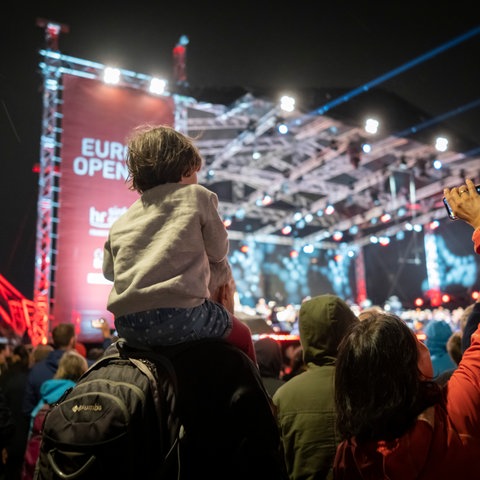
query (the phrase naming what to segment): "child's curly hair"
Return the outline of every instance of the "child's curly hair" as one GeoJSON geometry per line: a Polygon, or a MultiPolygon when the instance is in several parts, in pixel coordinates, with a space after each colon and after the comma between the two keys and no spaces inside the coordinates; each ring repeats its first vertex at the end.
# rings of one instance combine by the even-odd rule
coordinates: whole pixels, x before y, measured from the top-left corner
{"type": "Polygon", "coordinates": [[[130,189],[142,193],[155,186],[167,183],[178,183],[183,176],[189,176],[202,167],[202,158],[192,139],[186,136],[169,126],[163,126],[142,125],[134,129],[128,140],[126,162],[129,174],[127,180],[131,181],[130,189]]]}

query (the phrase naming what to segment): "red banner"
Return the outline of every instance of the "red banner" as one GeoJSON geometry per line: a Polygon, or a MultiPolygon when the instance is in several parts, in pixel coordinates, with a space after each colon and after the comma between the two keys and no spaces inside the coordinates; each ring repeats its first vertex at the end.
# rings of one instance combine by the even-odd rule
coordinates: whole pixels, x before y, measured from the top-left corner
{"type": "Polygon", "coordinates": [[[135,126],[145,123],[174,125],[174,100],[170,97],[155,97],[134,89],[110,86],[98,81],[75,76],[64,75],[62,138],[60,191],[59,196],[57,253],[56,257],[53,323],[70,322],[76,324],[80,341],[98,341],[99,331],[91,326],[91,320],[104,316],[113,328],[113,317],[105,308],[111,285],[102,275],[103,248],[110,226],[129,206],[139,195],[128,189],[125,159],[125,138],[135,126]]]}

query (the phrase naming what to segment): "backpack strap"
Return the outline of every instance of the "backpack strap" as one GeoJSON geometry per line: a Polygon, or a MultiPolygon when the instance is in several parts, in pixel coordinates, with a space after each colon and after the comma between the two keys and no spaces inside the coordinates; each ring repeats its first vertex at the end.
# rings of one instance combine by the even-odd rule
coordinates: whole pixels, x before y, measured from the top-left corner
{"type": "MultiPolygon", "coordinates": [[[[163,470],[167,470],[172,468],[170,464],[172,460],[171,456],[177,451],[177,465],[179,468],[179,439],[185,434],[183,426],[177,412],[176,402],[178,389],[178,384],[176,372],[173,364],[167,355],[157,350],[143,349],[129,346],[122,338],[116,341],[116,351],[120,357],[127,358],[134,365],[146,375],[149,380],[156,410],[159,427],[159,431],[162,432],[165,426],[162,420],[167,412],[167,417],[166,427],[169,434],[169,442],[170,447],[165,456],[163,470]]],[[[164,445],[161,445],[163,452],[164,445]]]]}

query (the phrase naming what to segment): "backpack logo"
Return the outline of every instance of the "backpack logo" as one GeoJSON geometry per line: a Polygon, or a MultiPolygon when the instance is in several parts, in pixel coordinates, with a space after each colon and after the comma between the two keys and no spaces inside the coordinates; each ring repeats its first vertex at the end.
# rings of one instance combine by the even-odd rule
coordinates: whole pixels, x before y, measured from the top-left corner
{"type": "Polygon", "coordinates": [[[77,413],[77,412],[86,411],[91,411],[95,412],[102,411],[103,409],[102,405],[98,404],[90,405],[81,405],[75,404],[72,408],[72,412],[77,413]]]}

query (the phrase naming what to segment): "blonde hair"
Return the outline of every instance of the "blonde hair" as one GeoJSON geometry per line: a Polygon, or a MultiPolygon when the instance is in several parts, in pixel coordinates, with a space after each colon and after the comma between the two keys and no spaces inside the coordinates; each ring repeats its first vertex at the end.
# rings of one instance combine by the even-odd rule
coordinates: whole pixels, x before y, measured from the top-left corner
{"type": "Polygon", "coordinates": [[[68,379],[76,382],[80,377],[88,368],[87,359],[74,350],[64,352],[60,360],[57,371],[54,376],[54,378],[59,379],[68,379]]]}

